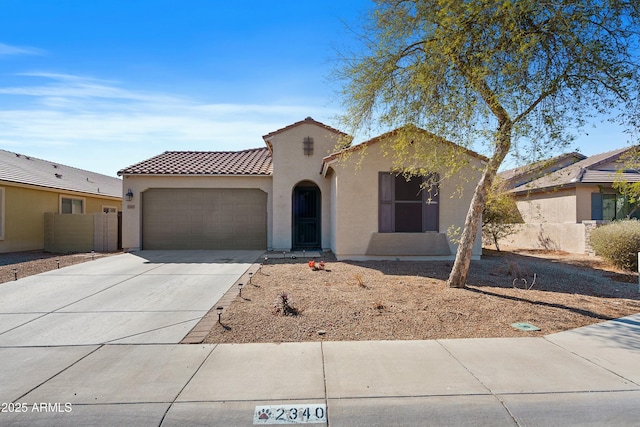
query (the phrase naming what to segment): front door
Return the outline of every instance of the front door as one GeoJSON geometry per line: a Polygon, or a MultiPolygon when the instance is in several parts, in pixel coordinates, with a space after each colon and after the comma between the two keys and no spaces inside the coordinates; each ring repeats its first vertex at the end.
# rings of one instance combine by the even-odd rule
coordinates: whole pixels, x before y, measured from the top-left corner
{"type": "Polygon", "coordinates": [[[293,210],[292,214],[293,218],[293,240],[292,245],[294,249],[315,248],[321,248],[320,227],[320,214],[321,210],[320,205],[320,191],[318,187],[310,183],[309,185],[303,184],[295,187],[293,194],[292,206],[293,210]]]}

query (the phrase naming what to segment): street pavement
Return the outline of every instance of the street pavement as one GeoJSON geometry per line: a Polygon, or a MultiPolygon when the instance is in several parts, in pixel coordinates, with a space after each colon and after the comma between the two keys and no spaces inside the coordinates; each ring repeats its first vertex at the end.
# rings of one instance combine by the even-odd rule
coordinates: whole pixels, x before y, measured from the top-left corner
{"type": "Polygon", "coordinates": [[[243,426],[321,421],[308,425],[355,426],[627,426],[640,425],[640,314],[539,338],[462,339],[423,341],[376,341],[246,344],[178,344],[190,329],[258,257],[259,253],[168,252],[142,253],[114,256],[0,285],[0,426],[104,425],[169,426],[243,426]]]}

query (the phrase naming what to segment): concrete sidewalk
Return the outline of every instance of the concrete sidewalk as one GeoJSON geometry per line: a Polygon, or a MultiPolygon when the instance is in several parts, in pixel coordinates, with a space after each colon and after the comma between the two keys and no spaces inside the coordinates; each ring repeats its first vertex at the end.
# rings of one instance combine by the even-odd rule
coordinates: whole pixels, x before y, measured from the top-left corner
{"type": "Polygon", "coordinates": [[[385,341],[220,345],[96,345],[48,347],[0,347],[0,402],[5,402],[0,425],[43,425],[252,426],[257,406],[273,408],[269,419],[274,422],[278,406],[326,405],[328,421],[319,425],[342,426],[549,426],[615,426],[638,425],[640,418],[640,314],[541,338],[473,339],[425,341],[385,341]]]}

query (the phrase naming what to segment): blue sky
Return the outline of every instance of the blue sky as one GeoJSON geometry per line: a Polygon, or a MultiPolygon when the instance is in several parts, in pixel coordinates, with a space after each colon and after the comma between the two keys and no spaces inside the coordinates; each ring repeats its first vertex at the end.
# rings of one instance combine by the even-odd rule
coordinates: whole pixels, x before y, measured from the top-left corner
{"type": "MultiPolygon", "coordinates": [[[[344,23],[357,27],[357,21],[371,4],[368,0],[296,0],[227,2],[212,0],[55,0],[0,0],[0,148],[114,176],[117,170],[167,150],[238,150],[263,146],[262,135],[310,116],[329,125],[336,125],[333,118],[342,111],[329,73],[335,66],[336,51],[345,50],[353,40],[344,23]]],[[[588,155],[628,145],[628,138],[617,128],[595,122],[597,126],[575,142],[574,147],[588,155]]]]}

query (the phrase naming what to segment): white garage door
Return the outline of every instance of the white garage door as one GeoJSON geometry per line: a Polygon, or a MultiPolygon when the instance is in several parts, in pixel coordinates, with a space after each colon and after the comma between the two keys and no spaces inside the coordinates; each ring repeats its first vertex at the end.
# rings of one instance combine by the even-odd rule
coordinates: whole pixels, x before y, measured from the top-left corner
{"type": "Polygon", "coordinates": [[[267,249],[267,194],[259,189],[148,189],[143,193],[142,206],[142,237],[143,249],[267,249]]]}

